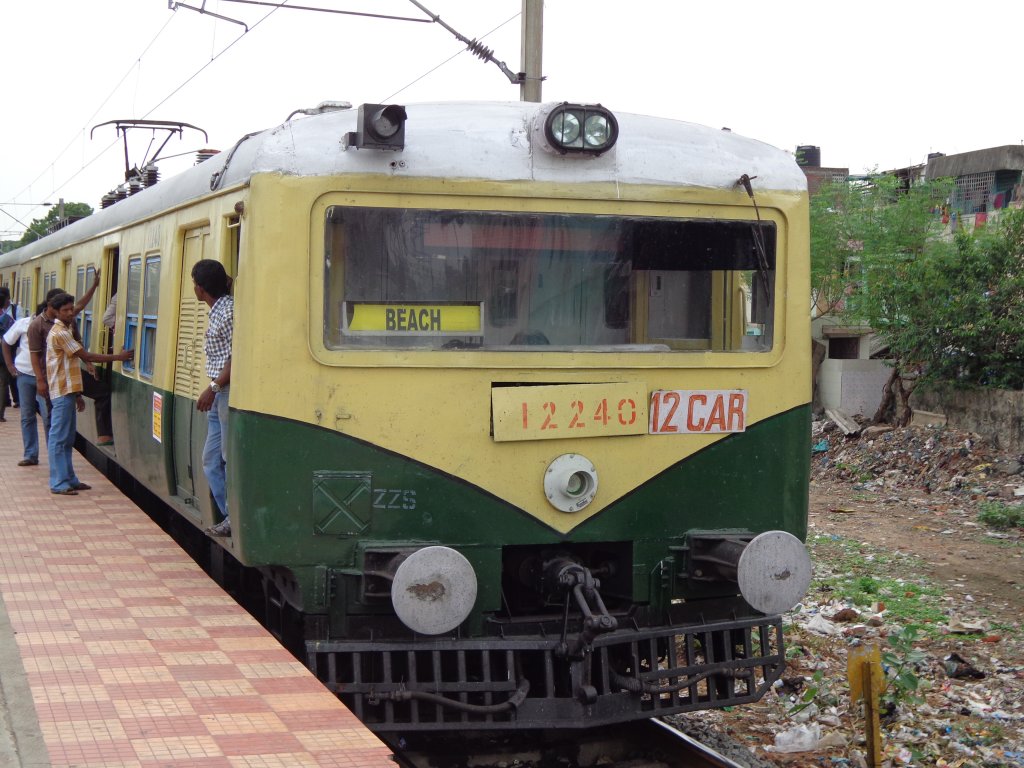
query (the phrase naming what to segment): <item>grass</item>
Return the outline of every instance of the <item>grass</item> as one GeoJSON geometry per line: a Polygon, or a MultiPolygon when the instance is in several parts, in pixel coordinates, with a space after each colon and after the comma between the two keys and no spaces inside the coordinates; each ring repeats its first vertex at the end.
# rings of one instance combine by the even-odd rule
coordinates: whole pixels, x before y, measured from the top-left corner
{"type": "Polygon", "coordinates": [[[939,601],[945,595],[942,589],[922,579],[908,578],[905,574],[922,572],[921,561],[914,557],[880,550],[846,538],[833,536],[816,536],[811,541],[816,569],[810,590],[828,593],[864,610],[878,602],[883,603],[887,612],[887,619],[902,625],[916,624],[925,626],[945,624],[947,618],[939,601]]]}
{"type": "Polygon", "coordinates": [[[1024,539],[1006,539],[996,538],[992,536],[983,535],[982,540],[987,544],[1006,549],[1024,548],[1024,539]]]}
{"type": "Polygon", "coordinates": [[[977,516],[977,521],[991,528],[1002,530],[1018,527],[1024,527],[1024,505],[1011,505],[996,501],[984,501],[979,504],[979,510],[977,516]]]}

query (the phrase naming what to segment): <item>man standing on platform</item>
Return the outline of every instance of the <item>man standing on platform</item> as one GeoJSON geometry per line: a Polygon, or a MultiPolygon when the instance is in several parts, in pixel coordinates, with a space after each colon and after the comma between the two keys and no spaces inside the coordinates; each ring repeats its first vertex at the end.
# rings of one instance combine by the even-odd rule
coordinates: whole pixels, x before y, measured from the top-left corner
{"type": "Polygon", "coordinates": [[[71,329],[75,313],[74,297],[64,292],[51,299],[49,307],[58,314],[52,329],[47,336],[46,361],[47,382],[51,403],[51,419],[48,441],[51,493],[62,495],[76,495],[81,490],[89,490],[90,486],[79,481],[72,466],[72,453],[76,431],[77,412],[84,409],[82,375],[79,360],[95,363],[132,360],[133,353],[130,349],[114,354],[99,354],[86,351],[75,338],[71,329]]]}
{"type": "MultiPolygon", "coordinates": [[[[28,331],[34,316],[20,318],[2,337],[4,361],[9,373],[15,377],[19,393],[24,454],[17,466],[38,466],[39,452],[38,428],[36,418],[37,412],[42,418],[45,435],[49,430],[49,413],[46,399],[38,393],[37,383],[29,349],[28,331]]],[[[36,313],[41,313],[46,309],[46,304],[41,304],[36,313]]]]}
{"type": "Polygon", "coordinates": [[[212,382],[198,397],[197,410],[208,413],[208,430],[203,456],[204,471],[216,505],[224,519],[206,531],[215,536],[231,536],[231,526],[227,502],[226,476],[228,411],[228,388],[230,383],[233,328],[233,298],[229,295],[230,281],[223,266],[215,260],[203,259],[194,264],[192,274],[196,298],[210,306],[209,322],[205,337],[206,371],[212,382]]]}

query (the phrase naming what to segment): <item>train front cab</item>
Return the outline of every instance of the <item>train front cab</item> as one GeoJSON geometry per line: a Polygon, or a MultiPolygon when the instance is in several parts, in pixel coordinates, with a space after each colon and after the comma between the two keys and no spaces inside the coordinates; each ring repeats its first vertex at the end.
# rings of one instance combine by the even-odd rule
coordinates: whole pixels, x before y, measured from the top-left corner
{"type": "Polygon", "coordinates": [[[782,672],[781,619],[750,608],[721,551],[741,551],[762,531],[806,532],[809,338],[796,318],[806,314],[806,198],[799,194],[762,194],[759,214],[742,192],[592,186],[577,200],[555,185],[350,178],[303,183],[256,177],[252,181],[250,232],[259,232],[260,281],[242,279],[236,300],[250,308],[236,332],[233,447],[246,447],[229,469],[240,511],[235,545],[245,562],[272,571],[282,595],[307,614],[312,667],[375,729],[572,727],[756,700],[782,672]],[[443,612],[440,623],[403,621],[395,606],[395,576],[409,557],[429,547],[458,554],[471,571],[476,591],[455,610],[422,582],[409,583],[443,612]],[[280,307],[307,306],[309,337],[273,347],[272,364],[287,374],[270,376],[265,339],[280,338],[280,307]],[[588,463],[566,474],[566,504],[554,505],[543,480],[557,459],[579,455],[588,463]],[[582,599],[557,581],[580,568],[600,581],[598,602],[581,574],[582,599]],[[281,212],[278,228],[261,227],[259,210],[281,212]],[[299,275],[294,256],[308,246],[308,273],[299,275]]]}

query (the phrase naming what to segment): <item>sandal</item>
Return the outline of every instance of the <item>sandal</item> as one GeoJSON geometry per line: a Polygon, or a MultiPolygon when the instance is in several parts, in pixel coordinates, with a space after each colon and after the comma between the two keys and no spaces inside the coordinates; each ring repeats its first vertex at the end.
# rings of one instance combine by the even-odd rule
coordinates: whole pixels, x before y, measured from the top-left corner
{"type": "Polygon", "coordinates": [[[57,495],[78,495],[78,491],[73,488],[68,488],[61,490],[57,490],[51,489],[51,493],[57,495]]]}

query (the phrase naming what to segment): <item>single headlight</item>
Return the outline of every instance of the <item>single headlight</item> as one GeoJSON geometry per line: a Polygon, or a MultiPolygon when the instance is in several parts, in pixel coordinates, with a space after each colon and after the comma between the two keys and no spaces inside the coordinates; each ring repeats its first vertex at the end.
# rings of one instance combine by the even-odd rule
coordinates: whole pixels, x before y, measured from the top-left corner
{"type": "Polygon", "coordinates": [[[592,114],[586,118],[584,133],[584,139],[587,146],[597,148],[604,148],[612,137],[612,129],[609,120],[609,116],[602,114],[592,114]]]}
{"type": "Polygon", "coordinates": [[[580,122],[578,117],[571,112],[565,111],[561,111],[551,123],[552,129],[552,134],[555,140],[560,146],[567,147],[575,145],[578,141],[580,130],[580,122]]]}

